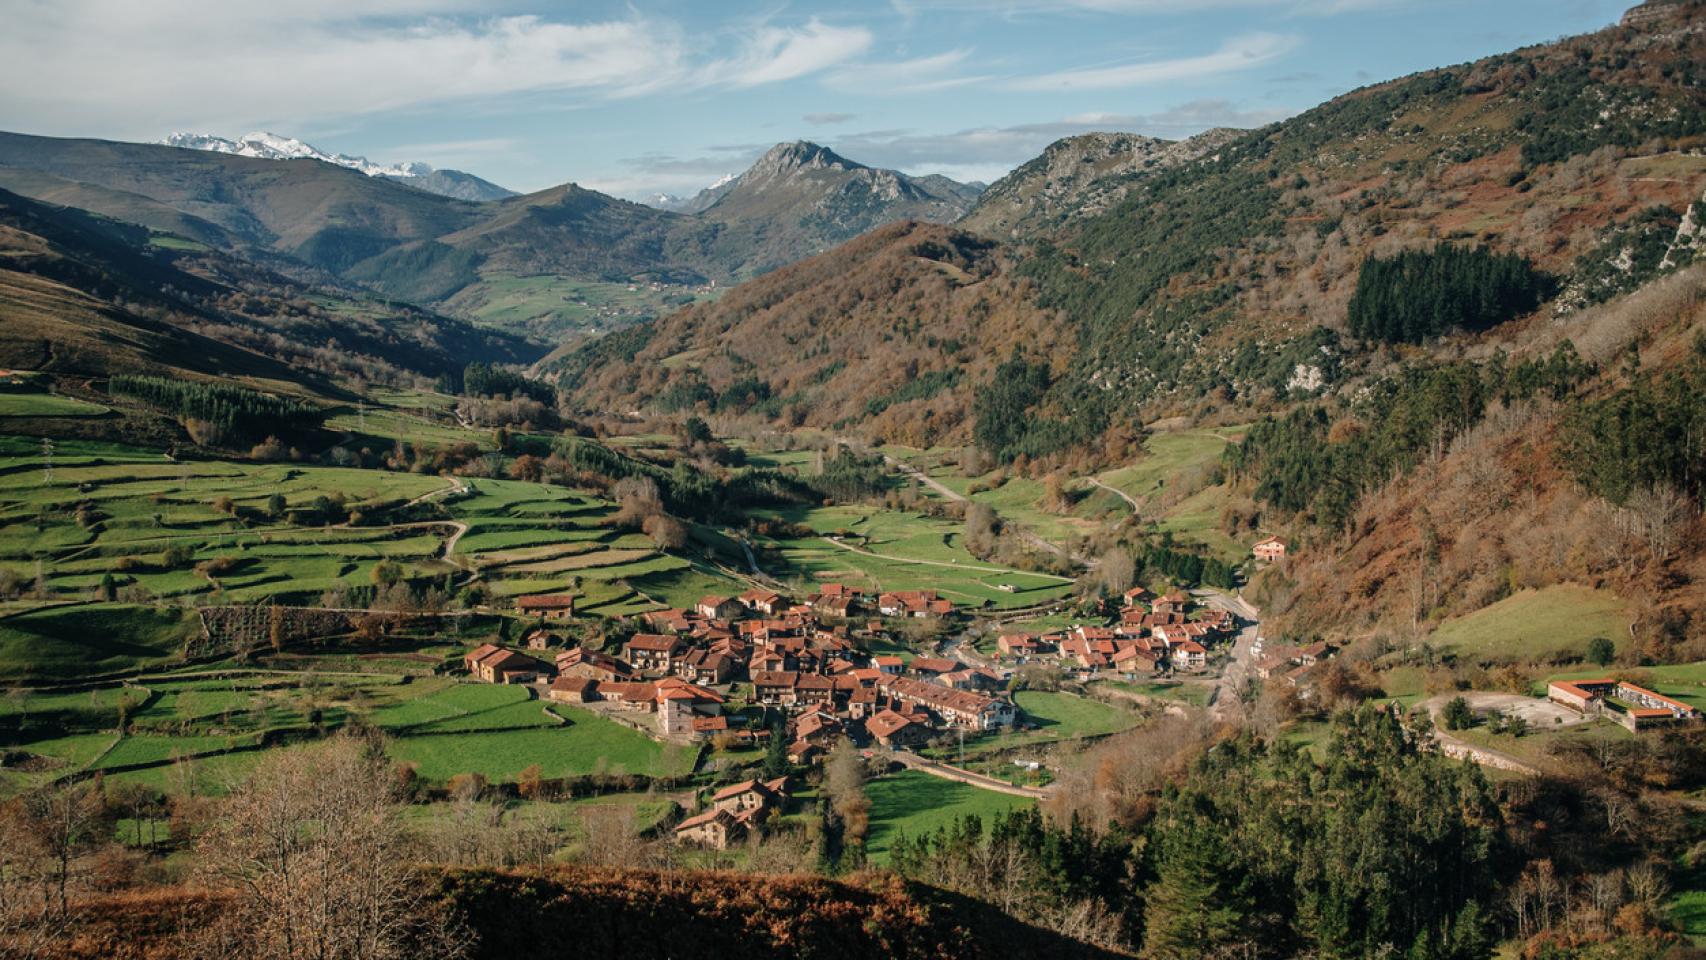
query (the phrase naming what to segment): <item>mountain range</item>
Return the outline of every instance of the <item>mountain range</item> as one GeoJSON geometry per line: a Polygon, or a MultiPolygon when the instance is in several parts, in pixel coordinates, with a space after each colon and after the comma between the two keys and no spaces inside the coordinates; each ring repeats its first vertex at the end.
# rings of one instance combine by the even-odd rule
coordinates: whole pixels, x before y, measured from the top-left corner
{"type": "Polygon", "coordinates": [[[885,222],[914,217],[950,221],[971,209],[977,190],[940,177],[917,178],[853,163],[814,143],[780,144],[744,174],[703,194],[678,214],[622,200],[569,184],[525,195],[496,196],[471,175],[412,164],[386,166],[320,151],[303,142],[261,133],[235,140],[176,134],[170,146],[0,134],[0,188],[126,220],[252,259],[310,282],[342,282],[555,342],[584,330],[615,328],[665,311],[673,304],[835,246],[885,222]],[[624,311],[598,305],[629,300],[624,311]]]}
{"type": "Polygon", "coordinates": [[[300,140],[266,132],[249,133],[236,141],[211,135],[177,132],[157,142],[161,145],[273,160],[315,160],[355,170],[369,176],[391,179],[428,192],[463,200],[484,201],[503,199],[517,194],[472,174],[454,170],[438,170],[424,163],[411,162],[389,165],[377,164],[365,158],[324,151],[300,140]]]}

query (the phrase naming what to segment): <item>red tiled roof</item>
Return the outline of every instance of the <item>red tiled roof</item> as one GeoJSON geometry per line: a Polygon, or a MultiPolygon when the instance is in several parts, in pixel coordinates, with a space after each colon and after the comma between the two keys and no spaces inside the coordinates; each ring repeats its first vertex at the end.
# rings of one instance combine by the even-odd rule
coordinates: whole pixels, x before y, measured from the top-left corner
{"type": "Polygon", "coordinates": [[[575,597],[571,595],[527,595],[519,598],[517,604],[520,609],[527,610],[541,610],[572,609],[575,602],[575,597]]]}

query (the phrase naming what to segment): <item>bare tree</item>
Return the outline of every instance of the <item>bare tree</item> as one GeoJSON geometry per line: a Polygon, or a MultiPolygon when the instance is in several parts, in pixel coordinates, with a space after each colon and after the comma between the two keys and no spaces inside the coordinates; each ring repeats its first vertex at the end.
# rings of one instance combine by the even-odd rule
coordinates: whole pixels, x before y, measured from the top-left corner
{"type": "Polygon", "coordinates": [[[434,918],[419,878],[409,869],[399,820],[398,783],[378,743],[353,737],[342,737],[301,750],[282,751],[268,757],[226,804],[222,816],[199,844],[199,862],[204,881],[235,893],[233,908],[209,929],[197,945],[202,956],[249,956],[261,960],[382,960],[405,957],[447,957],[459,953],[455,938],[434,918]]]}
{"type": "Polygon", "coordinates": [[[61,937],[70,920],[70,892],[79,874],[79,861],[91,847],[100,807],[93,789],[85,784],[59,788],[42,788],[0,807],[0,956],[26,958],[38,956],[61,937]]]}
{"type": "Polygon", "coordinates": [[[1121,547],[1113,547],[1103,554],[1098,570],[1102,585],[1109,593],[1116,595],[1122,594],[1132,586],[1135,580],[1136,570],[1135,563],[1129,551],[1121,547]]]}
{"type": "Polygon", "coordinates": [[[633,806],[623,804],[600,804],[587,807],[582,816],[584,837],[577,860],[585,863],[604,866],[633,866],[643,864],[649,855],[648,844],[640,835],[633,806]]]}

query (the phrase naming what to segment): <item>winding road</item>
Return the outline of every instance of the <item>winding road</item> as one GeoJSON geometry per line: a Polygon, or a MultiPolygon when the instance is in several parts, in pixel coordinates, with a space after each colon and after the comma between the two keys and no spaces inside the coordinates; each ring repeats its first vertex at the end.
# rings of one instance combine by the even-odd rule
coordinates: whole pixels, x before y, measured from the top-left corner
{"type": "Polygon", "coordinates": [[[1139,501],[1125,492],[1104,482],[1094,476],[1085,478],[1090,485],[1112,493],[1127,503],[1135,515],[1141,516],[1141,507],[1139,501]]]}
{"type": "Polygon", "coordinates": [[[857,547],[829,536],[822,536],[819,538],[847,551],[871,557],[909,564],[935,566],[964,571],[1007,574],[1045,579],[1061,583],[1075,583],[1073,579],[1056,575],[1006,568],[961,564],[950,561],[937,561],[883,554],[857,547]]]}
{"type": "MultiPolygon", "coordinates": [[[[963,503],[975,502],[908,463],[883,453],[884,462],[911,478],[923,484],[947,499],[963,503]]],[[[1015,522],[1003,518],[1002,524],[1013,531],[1030,546],[1053,554],[1061,558],[1090,567],[1096,566],[1094,560],[1076,555],[1062,547],[1046,540],[1015,522]]]]}

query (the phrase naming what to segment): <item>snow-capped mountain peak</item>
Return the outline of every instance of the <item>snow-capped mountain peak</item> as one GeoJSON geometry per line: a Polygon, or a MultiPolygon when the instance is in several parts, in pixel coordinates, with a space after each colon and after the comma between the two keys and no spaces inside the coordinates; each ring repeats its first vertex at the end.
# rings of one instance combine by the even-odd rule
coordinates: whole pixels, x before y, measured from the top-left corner
{"type": "Polygon", "coordinates": [[[369,176],[404,177],[419,177],[432,173],[433,167],[423,163],[413,162],[391,165],[377,164],[364,157],[325,152],[301,140],[264,131],[247,134],[235,140],[209,135],[178,132],[160,141],[164,145],[183,148],[204,150],[263,159],[285,160],[294,159],[314,159],[356,170],[369,176]]]}

